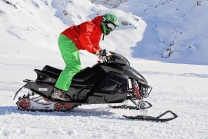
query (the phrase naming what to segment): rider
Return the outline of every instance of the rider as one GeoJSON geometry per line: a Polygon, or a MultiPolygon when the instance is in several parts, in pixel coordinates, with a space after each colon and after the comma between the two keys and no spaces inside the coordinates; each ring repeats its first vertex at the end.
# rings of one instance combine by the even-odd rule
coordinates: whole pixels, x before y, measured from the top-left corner
{"type": "Polygon", "coordinates": [[[72,81],[73,76],[81,70],[81,64],[79,55],[78,50],[86,50],[89,52],[98,56],[100,56],[103,52],[99,44],[101,37],[101,36],[103,32],[103,37],[108,34],[115,29],[115,28],[120,26],[119,22],[117,18],[114,14],[107,14],[103,15],[100,15],[96,17],[90,21],[84,22],[78,25],[74,25],[68,28],[61,33],[58,39],[58,43],[61,54],[64,61],[66,65],[64,70],[63,70],[59,76],[55,85],[54,91],[52,93],[52,99],[56,99],[64,101],[68,101],[70,100],[66,94],[65,94],[69,89],[69,87],[72,81]]]}

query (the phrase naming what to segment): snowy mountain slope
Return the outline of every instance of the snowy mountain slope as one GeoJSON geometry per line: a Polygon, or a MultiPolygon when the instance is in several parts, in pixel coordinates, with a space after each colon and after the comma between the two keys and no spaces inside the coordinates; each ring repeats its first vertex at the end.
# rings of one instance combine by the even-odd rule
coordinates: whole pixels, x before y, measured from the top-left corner
{"type": "Polygon", "coordinates": [[[145,47],[145,52],[150,51],[154,52],[146,55],[158,54],[157,55],[161,54],[165,57],[169,57],[170,54],[172,59],[186,59],[195,61],[206,62],[207,60],[207,50],[208,40],[207,31],[206,27],[208,22],[208,18],[206,12],[208,4],[207,0],[202,1],[197,5],[196,0],[186,0],[182,1],[176,0],[155,0],[150,2],[148,1],[140,1],[141,5],[139,3],[136,9],[135,7],[133,11],[131,7],[137,1],[131,0],[118,7],[126,12],[131,12],[136,15],[141,17],[147,23],[147,27],[145,31],[143,40],[138,43],[137,47],[135,47],[134,56],[139,57],[144,54],[137,52],[138,49],[145,47]],[[167,51],[164,50],[167,49],[167,51]]]}
{"type": "MultiPolygon", "coordinates": [[[[45,48],[58,50],[57,47],[57,42],[58,33],[66,27],[59,18],[53,18],[56,11],[56,10],[43,1],[32,1],[28,0],[24,1],[23,0],[19,1],[0,1],[0,8],[2,12],[1,11],[0,17],[1,23],[0,21],[1,29],[1,38],[2,36],[1,43],[2,41],[6,43],[8,42],[17,41],[16,45],[16,49],[21,48],[21,44],[26,43],[27,43],[28,47],[30,47],[30,45],[35,45],[39,47],[43,47],[45,48]]],[[[8,46],[11,47],[11,45],[8,46]]]]}
{"type": "Polygon", "coordinates": [[[157,57],[161,55],[161,57],[170,57],[171,59],[180,60],[196,62],[207,63],[207,48],[208,42],[207,25],[208,19],[206,11],[208,4],[208,0],[195,1],[197,0],[186,0],[182,1],[178,0],[154,0],[150,1],[142,0],[141,1],[133,0],[124,1],[116,0],[107,1],[103,0],[91,0],[92,2],[97,3],[107,4],[112,7],[117,7],[116,9],[124,10],[124,12],[139,16],[144,20],[147,25],[144,32],[142,40],[138,41],[132,52],[133,57],[157,57]]]}
{"type": "MultiPolygon", "coordinates": [[[[84,8],[83,5],[83,1],[79,0],[74,1],[72,0],[25,0],[2,0],[0,4],[1,36],[3,36],[2,40],[8,43],[7,39],[9,35],[13,39],[18,39],[20,43],[27,41],[32,45],[34,45],[58,51],[57,44],[57,38],[60,32],[69,26],[80,23],[84,21],[89,20],[100,14],[113,13],[117,15],[122,25],[111,34],[105,37],[105,41],[101,41],[101,47],[124,54],[129,57],[141,57],[150,59],[165,60],[161,57],[170,57],[170,60],[176,62],[182,60],[186,63],[196,63],[207,64],[207,32],[206,28],[207,22],[206,10],[208,2],[207,0],[201,1],[190,0],[186,0],[182,2],[178,0],[156,0],[152,1],[120,0],[110,0],[112,1],[98,0],[84,1],[84,8]]],[[[87,53],[83,52],[85,55],[89,55],[87,53]]]]}
{"type": "Polygon", "coordinates": [[[120,10],[113,9],[109,9],[102,6],[96,6],[89,1],[85,1],[84,8],[82,6],[84,2],[80,0],[74,1],[66,1],[52,0],[48,1],[34,0],[33,1],[29,0],[24,1],[22,0],[18,1],[14,0],[12,2],[0,1],[0,8],[1,10],[0,19],[2,22],[0,23],[3,28],[1,28],[2,40],[7,40],[8,35],[10,39],[18,39],[20,43],[25,42],[29,42],[33,45],[59,51],[57,47],[57,39],[59,34],[66,28],[71,25],[80,23],[93,18],[99,14],[112,13],[116,14],[121,22],[127,22],[133,24],[127,27],[123,25],[113,33],[106,37],[105,36],[105,41],[101,41],[101,47],[114,51],[125,52],[126,55],[131,56],[131,51],[130,47],[134,45],[137,42],[142,39],[142,32],[144,32],[144,28],[146,25],[142,20],[140,21],[138,17],[124,12],[120,10]],[[129,33],[136,37],[129,37],[129,33]],[[127,29],[127,32],[122,31],[127,29]],[[139,35],[133,35],[139,33],[139,35]],[[126,40],[129,39],[129,41],[126,40]]]}
{"type": "Polygon", "coordinates": [[[120,6],[121,3],[124,3],[130,0],[90,0],[92,3],[105,5],[110,7],[113,8],[118,8],[116,7],[120,6]]]}

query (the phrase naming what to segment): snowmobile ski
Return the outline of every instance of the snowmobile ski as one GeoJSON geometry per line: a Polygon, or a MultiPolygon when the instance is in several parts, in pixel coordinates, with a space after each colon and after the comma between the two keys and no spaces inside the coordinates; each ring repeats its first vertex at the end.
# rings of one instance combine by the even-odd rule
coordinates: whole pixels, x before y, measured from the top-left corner
{"type": "Polygon", "coordinates": [[[169,110],[165,112],[156,117],[148,116],[139,115],[135,116],[128,116],[124,115],[122,116],[128,119],[138,120],[147,121],[163,122],[166,122],[177,118],[178,116],[173,112],[169,110]],[[168,113],[170,113],[174,116],[170,118],[160,118],[163,116],[167,114],[168,113]]]}

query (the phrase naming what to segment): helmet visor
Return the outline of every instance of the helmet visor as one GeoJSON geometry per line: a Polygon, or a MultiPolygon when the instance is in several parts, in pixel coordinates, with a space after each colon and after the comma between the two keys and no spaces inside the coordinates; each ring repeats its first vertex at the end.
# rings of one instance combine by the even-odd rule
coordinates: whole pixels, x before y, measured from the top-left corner
{"type": "Polygon", "coordinates": [[[109,22],[108,21],[107,26],[110,30],[111,31],[113,31],[116,27],[116,25],[112,24],[114,23],[109,22]]]}

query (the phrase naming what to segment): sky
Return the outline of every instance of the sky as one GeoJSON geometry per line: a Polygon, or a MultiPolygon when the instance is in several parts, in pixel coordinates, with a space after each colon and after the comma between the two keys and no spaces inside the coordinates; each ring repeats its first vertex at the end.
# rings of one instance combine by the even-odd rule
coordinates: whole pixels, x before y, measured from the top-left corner
{"type": "MultiPolygon", "coordinates": [[[[208,139],[208,116],[207,112],[208,108],[207,85],[208,81],[207,50],[207,32],[206,28],[207,20],[206,11],[208,1],[200,1],[201,6],[196,6],[195,0],[190,0],[188,5],[186,0],[182,1],[174,0],[158,0],[150,1],[142,0],[138,2],[137,0],[130,0],[120,4],[117,8],[112,8],[112,4],[103,4],[102,0],[92,3],[87,0],[20,0],[11,0],[7,1],[0,1],[0,82],[0,138],[5,139],[39,138],[50,139],[56,138],[71,139],[69,138],[102,139],[110,138],[119,139],[144,139],[149,138],[162,139],[166,138],[175,139],[208,139]],[[130,62],[132,67],[139,71],[153,88],[150,96],[145,100],[153,104],[153,108],[148,109],[147,115],[156,116],[167,110],[171,110],[177,114],[178,118],[172,121],[165,123],[161,123],[132,120],[125,119],[122,115],[136,115],[141,114],[140,111],[133,110],[111,109],[106,104],[100,105],[83,105],[69,112],[36,112],[18,111],[16,105],[17,99],[30,91],[24,88],[15,100],[13,100],[14,95],[17,90],[24,85],[23,79],[27,79],[36,80],[36,75],[33,69],[41,69],[46,65],[50,65],[63,70],[64,64],[57,46],[57,39],[60,33],[69,26],[94,18],[97,14],[112,13],[117,15],[122,25],[100,42],[102,47],[120,54],[126,57],[130,62]],[[169,56],[167,49],[173,53],[169,56]],[[172,41],[177,42],[170,47],[172,41]]],[[[97,61],[97,57],[85,51],[80,51],[80,55],[83,68],[94,65],[97,61]]]]}

